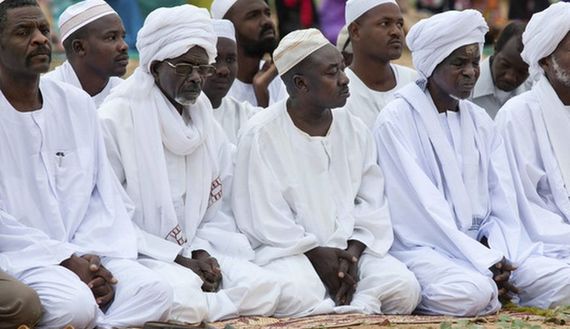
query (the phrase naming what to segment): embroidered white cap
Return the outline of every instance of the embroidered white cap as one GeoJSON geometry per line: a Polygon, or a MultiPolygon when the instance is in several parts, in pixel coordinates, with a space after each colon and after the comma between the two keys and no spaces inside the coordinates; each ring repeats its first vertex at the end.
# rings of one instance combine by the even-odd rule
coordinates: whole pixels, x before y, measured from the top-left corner
{"type": "Polygon", "coordinates": [[[390,3],[398,5],[395,0],[348,0],[346,4],[345,11],[345,17],[346,25],[348,25],[354,21],[366,12],[375,7],[383,4],[390,3]]]}
{"type": "Polygon", "coordinates": [[[286,35],[280,42],[273,54],[273,59],[278,71],[280,75],[284,74],[296,65],[316,51],[330,43],[319,30],[312,28],[306,29],[294,31],[286,35]]]}
{"type": "Polygon", "coordinates": [[[74,32],[88,24],[104,16],[111,14],[119,15],[113,10],[114,9],[103,0],[85,0],[70,6],[60,15],[58,24],[60,31],[62,42],[70,36],[74,32]]]}
{"type": "Polygon", "coordinates": [[[233,23],[231,21],[224,19],[212,19],[214,30],[218,38],[222,37],[230,39],[234,41],[235,42],[236,41],[235,30],[233,23]]]}

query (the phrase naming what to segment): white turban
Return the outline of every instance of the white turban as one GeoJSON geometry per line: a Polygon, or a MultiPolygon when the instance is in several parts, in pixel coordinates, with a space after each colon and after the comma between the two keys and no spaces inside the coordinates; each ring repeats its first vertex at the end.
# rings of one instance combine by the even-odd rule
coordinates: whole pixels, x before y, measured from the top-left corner
{"type": "Polygon", "coordinates": [[[235,42],[236,41],[235,30],[233,23],[231,21],[224,19],[213,19],[213,26],[217,37],[219,38],[221,37],[230,39],[234,41],[235,42]]]}
{"type": "Polygon", "coordinates": [[[161,61],[165,59],[178,57],[184,54],[194,46],[198,46],[204,49],[207,53],[210,63],[214,63],[217,53],[216,48],[217,38],[214,32],[212,21],[207,10],[191,5],[183,5],[169,8],[159,8],[150,13],[145,20],[143,27],[138,31],[136,47],[139,53],[140,67],[150,73],[150,66],[153,61],[161,61]]]}
{"type": "Polygon", "coordinates": [[[489,28],[480,12],[476,10],[469,9],[462,11],[449,11],[438,14],[426,19],[423,19],[411,27],[406,39],[407,44],[412,54],[413,64],[422,77],[426,79],[430,77],[435,67],[451,54],[455,50],[463,46],[475,43],[479,44],[481,50],[484,43],[484,37],[489,28]]]}
{"type": "Polygon", "coordinates": [[[346,25],[348,25],[354,21],[366,12],[375,7],[383,4],[390,3],[398,5],[395,0],[348,0],[346,4],[345,11],[345,17],[346,25]]]}
{"type": "Polygon", "coordinates": [[[309,29],[297,30],[286,35],[280,42],[273,54],[273,59],[278,71],[280,75],[284,74],[307,57],[324,46],[330,43],[319,30],[312,28],[309,29]]]}
{"type": "Polygon", "coordinates": [[[538,62],[543,58],[547,57],[554,52],[557,47],[570,30],[570,3],[557,2],[541,12],[534,14],[527,25],[522,37],[524,48],[521,54],[522,59],[529,65],[529,72],[532,78],[544,73],[538,62]]]}
{"type": "Polygon", "coordinates": [[[352,54],[353,53],[352,44],[350,40],[349,39],[349,35],[347,27],[347,25],[345,25],[340,31],[337,37],[336,45],[337,49],[341,52],[344,51],[344,52],[352,54]]]}
{"type": "Polygon", "coordinates": [[[236,0],[214,0],[211,5],[211,9],[210,9],[212,17],[212,18],[219,19],[223,19],[224,17],[232,6],[238,1],[236,0]]]}
{"type": "Polygon", "coordinates": [[[101,0],[85,0],[72,5],[66,8],[64,12],[59,16],[58,26],[60,30],[61,38],[62,42],[66,40],[71,34],[88,24],[104,16],[111,14],[119,15],[105,1],[101,0]]]}

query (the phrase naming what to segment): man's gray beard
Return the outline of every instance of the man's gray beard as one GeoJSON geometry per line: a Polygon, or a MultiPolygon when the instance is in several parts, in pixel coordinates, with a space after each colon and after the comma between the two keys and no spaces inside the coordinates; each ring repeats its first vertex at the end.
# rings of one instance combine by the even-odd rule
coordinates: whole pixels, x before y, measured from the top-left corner
{"type": "Polygon", "coordinates": [[[552,60],[553,68],[554,69],[557,80],[565,86],[570,88],[570,72],[566,71],[563,69],[561,67],[558,63],[555,57],[556,56],[552,56],[552,60]]]}
{"type": "Polygon", "coordinates": [[[189,106],[195,104],[197,100],[197,98],[191,99],[186,98],[181,96],[176,96],[175,99],[175,101],[181,105],[185,106],[189,106]]]}

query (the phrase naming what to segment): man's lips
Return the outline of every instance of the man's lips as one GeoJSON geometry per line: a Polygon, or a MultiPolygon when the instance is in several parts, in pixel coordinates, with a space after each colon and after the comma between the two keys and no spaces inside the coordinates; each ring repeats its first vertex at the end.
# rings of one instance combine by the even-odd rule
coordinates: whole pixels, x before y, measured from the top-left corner
{"type": "Polygon", "coordinates": [[[115,58],[115,62],[119,63],[120,64],[125,66],[128,65],[129,59],[130,58],[126,55],[124,56],[117,56],[119,57],[115,58]]]}

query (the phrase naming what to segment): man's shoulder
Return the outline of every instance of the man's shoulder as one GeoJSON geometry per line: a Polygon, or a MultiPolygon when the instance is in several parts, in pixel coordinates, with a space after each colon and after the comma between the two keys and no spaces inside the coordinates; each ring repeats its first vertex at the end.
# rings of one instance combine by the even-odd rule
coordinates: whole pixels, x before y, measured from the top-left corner
{"type": "Polygon", "coordinates": [[[519,95],[513,97],[506,102],[501,108],[498,112],[496,119],[497,122],[519,122],[519,123],[532,121],[532,112],[540,109],[540,107],[531,105],[538,103],[538,101],[532,91],[527,91],[519,95]]]}
{"type": "Polygon", "coordinates": [[[57,95],[63,99],[75,101],[85,101],[87,100],[91,101],[91,97],[82,89],[75,86],[71,84],[54,79],[48,77],[42,76],[40,80],[41,82],[42,93],[47,93],[47,95],[42,95],[45,97],[51,97],[51,95],[57,95]]]}
{"type": "Polygon", "coordinates": [[[287,115],[286,106],[286,100],[282,100],[260,111],[249,119],[243,128],[242,134],[243,136],[247,135],[251,136],[255,135],[259,136],[267,132],[272,133],[270,132],[278,133],[279,127],[285,124],[285,115],[287,115]]]}
{"type": "Polygon", "coordinates": [[[398,64],[391,64],[394,69],[397,73],[397,75],[398,85],[402,85],[402,86],[410,82],[412,82],[416,80],[418,76],[417,72],[413,69],[409,67],[398,64]]]}

